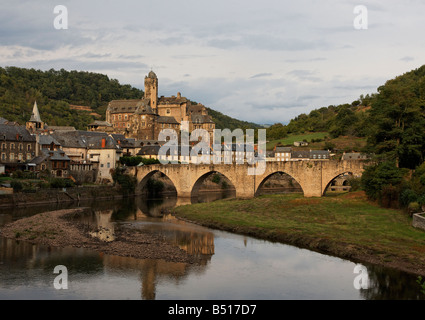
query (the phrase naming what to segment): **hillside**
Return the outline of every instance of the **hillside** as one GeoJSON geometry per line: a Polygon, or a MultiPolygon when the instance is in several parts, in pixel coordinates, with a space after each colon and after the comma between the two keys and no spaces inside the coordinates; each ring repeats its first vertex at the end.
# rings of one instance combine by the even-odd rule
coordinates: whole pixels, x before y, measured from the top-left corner
{"type": "MultiPolygon", "coordinates": [[[[0,68],[0,117],[23,124],[30,118],[34,101],[38,104],[41,117],[48,125],[73,126],[79,129],[85,130],[88,124],[94,120],[104,119],[107,105],[111,100],[120,99],[135,99],[143,97],[144,92],[127,84],[120,84],[118,80],[112,79],[105,75],[91,72],[69,71],[62,69],[58,71],[53,69],[46,71],[13,67],[0,68]]],[[[251,128],[257,128],[261,126],[232,118],[214,110],[208,109],[218,129],[251,128]]]]}
{"type": "Polygon", "coordinates": [[[223,114],[220,112],[207,108],[209,115],[211,115],[216,125],[217,130],[218,129],[223,129],[227,128],[231,130],[233,130],[237,128],[240,128],[244,130],[247,129],[254,129],[263,128],[263,126],[251,122],[241,121],[223,114]]]}

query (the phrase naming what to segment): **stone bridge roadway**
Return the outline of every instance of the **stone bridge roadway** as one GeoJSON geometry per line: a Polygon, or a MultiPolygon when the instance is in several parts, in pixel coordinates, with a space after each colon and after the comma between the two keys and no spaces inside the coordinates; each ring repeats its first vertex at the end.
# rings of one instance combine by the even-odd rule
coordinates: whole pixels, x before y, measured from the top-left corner
{"type": "Polygon", "coordinates": [[[190,197],[196,195],[205,178],[212,174],[219,172],[228,178],[233,185],[236,191],[236,197],[241,198],[250,198],[254,197],[259,189],[272,174],[279,172],[288,174],[299,183],[304,193],[304,197],[319,197],[323,196],[326,189],[333,179],[344,173],[350,173],[356,176],[361,176],[365,166],[367,165],[367,161],[357,161],[353,160],[347,161],[329,160],[323,161],[318,160],[314,161],[267,162],[265,171],[260,174],[252,175],[248,175],[248,168],[255,168],[247,164],[168,164],[164,165],[160,164],[128,168],[126,173],[136,176],[139,188],[143,187],[149,178],[156,172],[160,172],[167,176],[172,182],[176,188],[178,197],[190,197]]]}

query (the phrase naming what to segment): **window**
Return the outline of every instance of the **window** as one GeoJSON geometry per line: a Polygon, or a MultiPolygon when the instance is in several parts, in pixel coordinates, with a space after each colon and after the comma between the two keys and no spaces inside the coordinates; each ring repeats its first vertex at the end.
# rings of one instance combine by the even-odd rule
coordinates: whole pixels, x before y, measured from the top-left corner
{"type": "Polygon", "coordinates": [[[23,144],[19,144],[19,151],[22,151],[23,149],[23,144]]]}
{"type": "Polygon", "coordinates": [[[167,107],[166,114],[171,114],[171,110],[168,108],[167,107]]]}
{"type": "Polygon", "coordinates": [[[4,161],[6,160],[6,155],[7,154],[3,153],[1,155],[1,160],[4,161]]]}
{"type": "Polygon", "coordinates": [[[127,120],[128,119],[128,115],[126,113],[124,116],[124,120],[127,120]]]}
{"type": "Polygon", "coordinates": [[[2,150],[6,150],[6,143],[2,143],[2,150]]]}
{"type": "Polygon", "coordinates": [[[31,150],[31,146],[29,143],[27,146],[27,151],[30,151],[31,150]]]}
{"type": "Polygon", "coordinates": [[[112,118],[113,121],[115,121],[115,115],[113,115],[112,118]]]}
{"type": "Polygon", "coordinates": [[[122,118],[122,116],[120,114],[118,117],[118,120],[121,120],[122,118]]]}
{"type": "Polygon", "coordinates": [[[107,168],[110,168],[110,163],[108,161],[107,166],[107,168]]]}
{"type": "Polygon", "coordinates": [[[14,161],[15,157],[16,156],[12,153],[11,152],[10,156],[9,156],[11,161],[14,161]]]}
{"type": "Polygon", "coordinates": [[[10,149],[13,150],[15,149],[15,144],[13,143],[10,144],[10,149]]]}
{"type": "Polygon", "coordinates": [[[26,157],[27,161],[31,160],[31,154],[29,153],[28,152],[26,157]]]}

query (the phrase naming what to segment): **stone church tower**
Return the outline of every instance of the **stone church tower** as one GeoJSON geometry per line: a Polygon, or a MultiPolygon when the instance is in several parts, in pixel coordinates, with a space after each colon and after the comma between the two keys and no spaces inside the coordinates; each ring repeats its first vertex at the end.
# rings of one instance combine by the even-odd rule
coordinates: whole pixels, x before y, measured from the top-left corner
{"type": "Polygon", "coordinates": [[[157,114],[158,114],[158,79],[156,75],[152,70],[145,78],[145,93],[144,97],[150,100],[150,108],[151,106],[153,112],[157,114]]]}
{"type": "Polygon", "coordinates": [[[32,133],[35,133],[39,131],[43,131],[45,129],[45,125],[40,116],[36,101],[35,102],[33,108],[32,114],[30,119],[26,124],[26,129],[32,133]]]}

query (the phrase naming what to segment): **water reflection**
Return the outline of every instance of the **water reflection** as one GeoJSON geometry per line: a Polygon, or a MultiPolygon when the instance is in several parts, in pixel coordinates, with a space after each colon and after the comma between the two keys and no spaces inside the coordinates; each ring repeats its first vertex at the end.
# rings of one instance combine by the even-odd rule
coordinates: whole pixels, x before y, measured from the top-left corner
{"type": "MultiPolygon", "coordinates": [[[[353,271],[355,263],[292,247],[205,228],[176,219],[171,213],[175,205],[214,200],[224,196],[221,192],[194,199],[178,199],[174,197],[148,200],[140,198],[79,204],[91,209],[77,218],[105,242],[113,238],[117,228],[131,228],[160,235],[166,240],[199,257],[200,262],[195,264],[169,262],[164,260],[138,259],[109,255],[81,248],[57,248],[34,245],[25,242],[0,238],[0,299],[194,299],[424,299],[416,282],[416,277],[402,272],[366,264],[370,281],[370,289],[354,290],[353,285],[354,276],[353,271]],[[56,291],[53,286],[54,275],[53,270],[56,265],[65,265],[69,271],[69,291],[56,291]]],[[[23,216],[48,210],[38,208],[20,209],[16,214],[10,211],[0,211],[0,226],[23,216]]]]}

